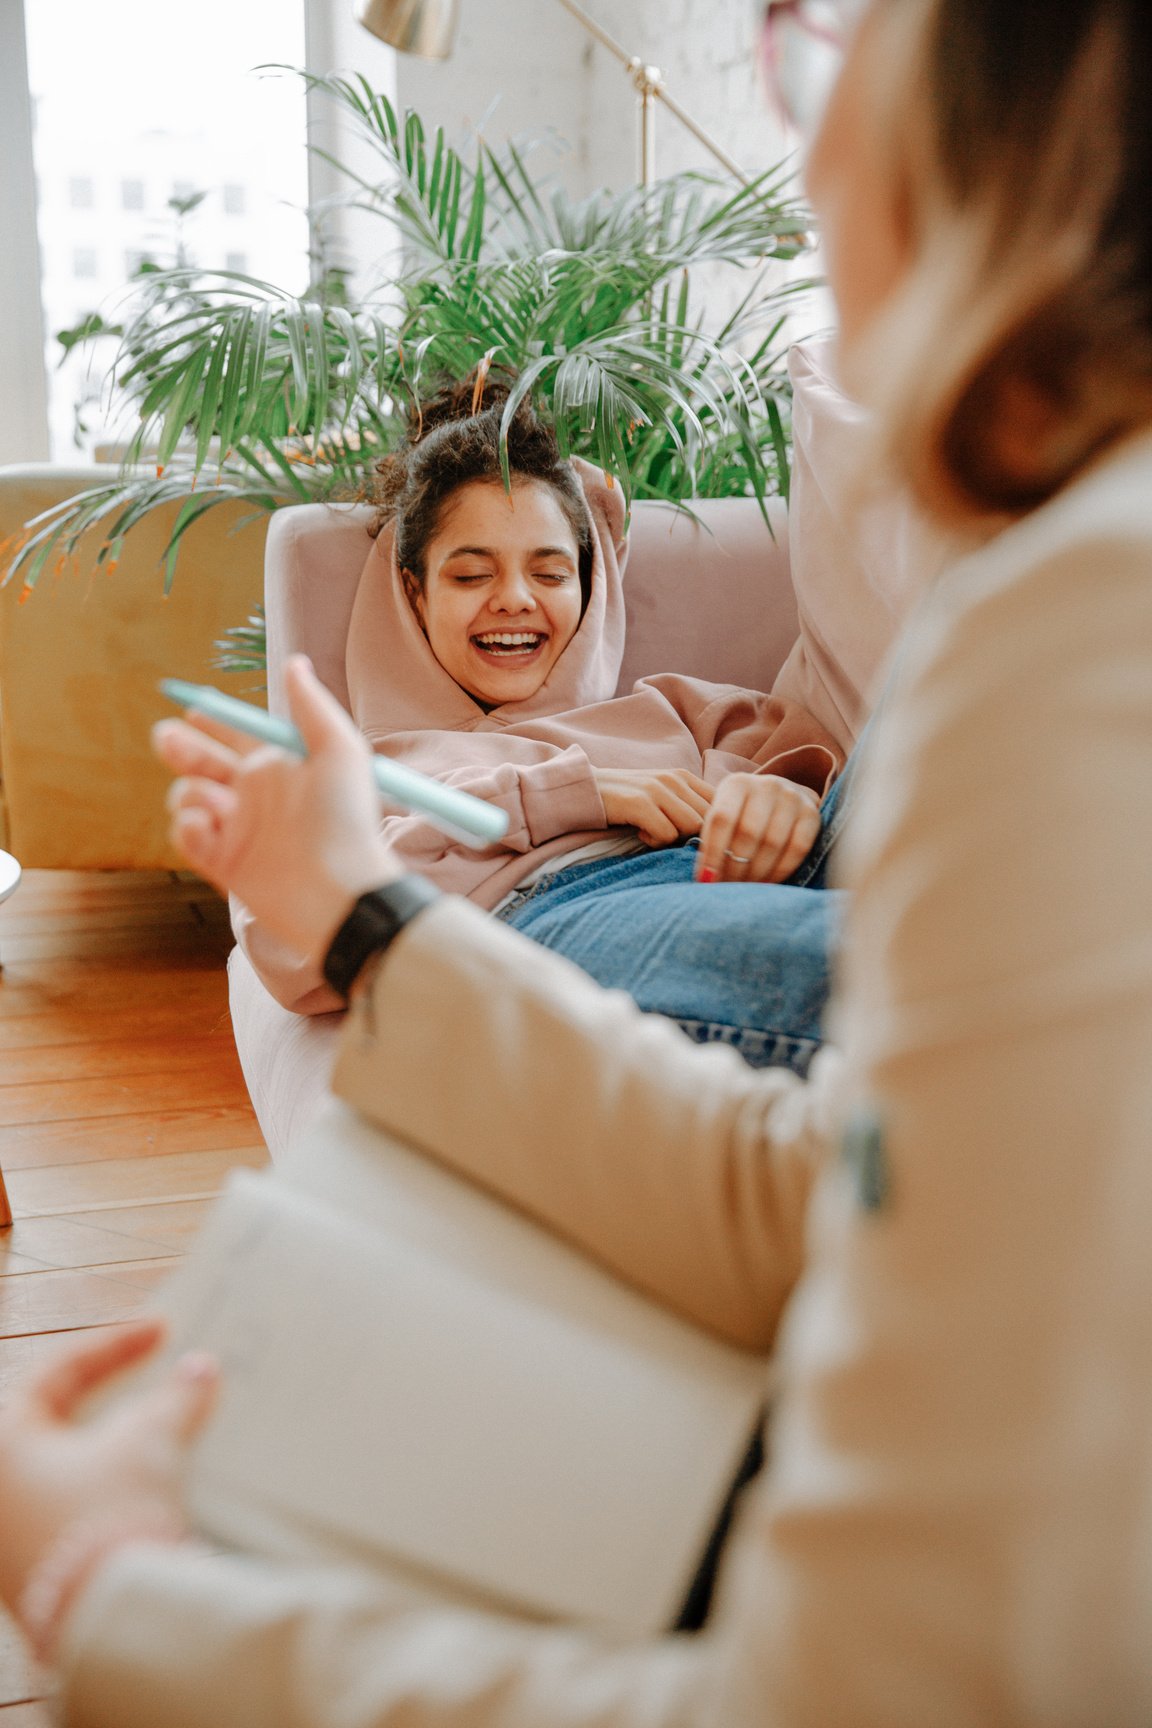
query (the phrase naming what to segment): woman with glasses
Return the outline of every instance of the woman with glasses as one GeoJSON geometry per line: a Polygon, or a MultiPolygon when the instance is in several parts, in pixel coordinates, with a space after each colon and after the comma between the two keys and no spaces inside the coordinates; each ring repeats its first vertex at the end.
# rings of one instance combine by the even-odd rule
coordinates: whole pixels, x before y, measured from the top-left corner
{"type": "MultiPolygon", "coordinates": [[[[12,1397],[0,1428],[0,1589],[60,1674],[65,1719],[88,1724],[332,1724],[413,1728],[978,1728],[1119,1728],[1152,1720],[1152,403],[1152,17],[1145,0],[873,0],[859,15],[807,168],[840,314],[843,369],[878,420],[877,470],[903,479],[963,549],[912,618],[864,758],[841,876],[854,889],[833,1034],[809,1081],[748,1071],[728,1051],[697,1051],[450,896],[397,916],[394,944],[363,942],[339,1085],[366,1114],[529,1209],[635,1283],[728,1338],[779,1352],[768,1467],[742,1502],[710,1621],[699,1635],[614,1647],[583,1630],[401,1604],[386,1582],[203,1553],[184,1539],[173,1461],[212,1400],[203,1363],[90,1431],[69,1422],[79,1394],[152,1341],[145,1328],[71,1358],[12,1397]],[[452,1050],[452,1088],[435,1087],[439,1048],[452,1050]]],[[[174,829],[191,860],[303,945],[354,973],[357,896],[395,894],[382,869],[362,745],[299,665],[292,700],[314,750],[306,763],[240,753],[171,722],[161,750],[180,773],[174,829]],[[284,865],[284,823],[314,846],[284,865]]],[[[801,7],[778,4],[769,23],[800,28],[801,7]]]]}

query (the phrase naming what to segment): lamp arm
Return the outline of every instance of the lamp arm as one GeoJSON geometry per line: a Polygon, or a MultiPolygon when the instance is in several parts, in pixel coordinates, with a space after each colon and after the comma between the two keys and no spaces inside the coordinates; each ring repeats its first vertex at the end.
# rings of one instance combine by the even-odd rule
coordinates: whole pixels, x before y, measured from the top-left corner
{"type": "Polygon", "coordinates": [[[680,122],[711,154],[723,167],[744,185],[750,184],[749,176],[668,92],[657,68],[647,66],[630,53],[574,0],[559,0],[560,4],[604,47],[619,61],[632,76],[643,101],[650,104],[653,97],[661,101],[680,122]]]}
{"type": "Polygon", "coordinates": [[[634,59],[614,37],[592,18],[576,0],[559,0],[560,4],[593,36],[629,70],[634,65],[634,59]]]}
{"type": "Polygon", "coordinates": [[[693,136],[706,148],[719,163],[744,185],[751,185],[750,177],[695,120],[668,91],[664,84],[660,83],[655,90],[655,95],[693,136]]]}

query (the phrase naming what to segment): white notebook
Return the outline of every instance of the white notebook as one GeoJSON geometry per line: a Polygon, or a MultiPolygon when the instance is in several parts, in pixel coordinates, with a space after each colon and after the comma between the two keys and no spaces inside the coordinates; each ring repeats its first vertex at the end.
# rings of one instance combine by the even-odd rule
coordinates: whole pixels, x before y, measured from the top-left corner
{"type": "Polygon", "coordinates": [[[219,1410],[190,1457],[188,1492],[193,1516],[203,1534],[247,1552],[387,1564],[431,1589],[545,1617],[569,1617],[635,1636],[667,1629],[680,1607],[762,1410],[768,1381],[765,1362],[724,1345],[635,1293],[530,1221],[382,1135],[334,1102],[287,1164],[268,1174],[237,1172],[162,1301],[173,1322],[172,1349],[206,1346],[218,1354],[225,1372],[219,1410]]]}

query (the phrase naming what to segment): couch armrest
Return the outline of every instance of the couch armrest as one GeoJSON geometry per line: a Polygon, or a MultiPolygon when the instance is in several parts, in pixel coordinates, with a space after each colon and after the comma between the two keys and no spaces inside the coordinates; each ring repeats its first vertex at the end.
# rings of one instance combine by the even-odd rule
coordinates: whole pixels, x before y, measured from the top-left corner
{"type": "MultiPolygon", "coordinates": [[[[26,867],[90,869],[174,868],[179,862],[167,843],[164,801],[167,775],[151,755],[148,732],[153,721],[172,710],[156,689],[164,675],[222,683],[240,695],[251,694],[253,675],[222,675],[212,668],[213,644],[227,628],[243,622],[261,599],[264,521],[251,521],[251,507],[225,503],[194,526],[185,539],[171,595],[164,598],[162,556],[179,504],[162,507],[127,535],[116,570],[95,569],[101,533],[88,535],[76,560],[57,572],[49,566],[23,604],[19,577],[0,589],[0,757],[10,848],[26,867]]],[[[115,467],[64,468],[40,464],[0,469],[0,541],[19,532],[25,522],[59,501],[116,476],[115,467]]]]}

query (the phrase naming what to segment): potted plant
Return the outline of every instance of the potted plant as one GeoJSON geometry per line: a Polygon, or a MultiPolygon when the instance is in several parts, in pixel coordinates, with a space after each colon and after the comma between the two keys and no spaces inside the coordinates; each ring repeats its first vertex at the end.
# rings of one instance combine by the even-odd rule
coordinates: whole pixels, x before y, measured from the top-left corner
{"type": "MultiPolygon", "coordinates": [[[[402,241],[404,264],[386,301],[353,304],[342,276],[321,266],[303,296],[239,274],[182,268],[147,273],[122,328],[113,373],[136,421],[117,479],[78,494],[29,523],[10,563],[29,588],[98,525],[103,537],[97,562],[114,561],[126,532],[159,505],[181,500],[163,556],[166,587],[173,581],[183,535],[198,518],[229,499],[265,512],[290,503],[361,496],[373,461],[401,436],[407,412],[431,379],[496,364],[517,378],[508,413],[528,390],[552,414],[565,450],[592,458],[619,479],[628,499],[787,493],[787,389],[779,343],[788,299],[809,283],[780,284],[771,267],[804,249],[804,221],[780,167],[744,186],[687,173],[642,188],[574,200],[534,172],[531,152],[479,145],[472,163],[410,112],[402,117],[364,79],[308,78],[308,83],[347,112],[378,154],[378,180],[347,174],[350,199],[377,214],[402,241]],[[713,330],[696,312],[699,272],[707,267],[742,273],[735,309],[713,330]]],[[[253,666],[263,657],[259,618],[233,632],[229,663],[253,666]]]]}

